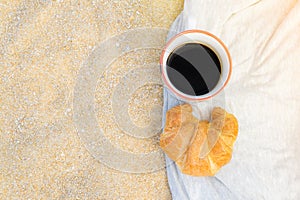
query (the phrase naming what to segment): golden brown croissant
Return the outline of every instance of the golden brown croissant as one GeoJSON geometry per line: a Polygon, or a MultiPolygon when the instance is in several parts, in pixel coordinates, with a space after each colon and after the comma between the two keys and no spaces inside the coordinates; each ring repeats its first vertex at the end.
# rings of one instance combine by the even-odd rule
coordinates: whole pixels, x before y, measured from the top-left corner
{"type": "Polygon", "coordinates": [[[231,159],[233,145],[236,139],[238,132],[238,123],[236,118],[221,108],[217,107],[212,110],[212,120],[210,123],[207,121],[200,121],[192,115],[192,107],[188,104],[184,104],[172,108],[167,112],[165,129],[160,138],[160,146],[170,158],[176,162],[182,173],[194,176],[212,176],[216,174],[222,166],[228,163],[231,159]]]}

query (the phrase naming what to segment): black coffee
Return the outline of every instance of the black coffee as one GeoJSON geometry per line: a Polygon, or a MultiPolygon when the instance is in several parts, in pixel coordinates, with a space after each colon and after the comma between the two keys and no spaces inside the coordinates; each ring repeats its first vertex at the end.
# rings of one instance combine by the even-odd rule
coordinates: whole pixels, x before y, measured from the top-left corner
{"type": "Polygon", "coordinates": [[[221,72],[221,64],[216,53],[208,47],[204,45],[197,43],[187,43],[175,49],[169,56],[167,60],[167,74],[172,84],[180,91],[186,94],[196,96],[207,94],[209,92],[216,86],[220,78],[221,72]]]}

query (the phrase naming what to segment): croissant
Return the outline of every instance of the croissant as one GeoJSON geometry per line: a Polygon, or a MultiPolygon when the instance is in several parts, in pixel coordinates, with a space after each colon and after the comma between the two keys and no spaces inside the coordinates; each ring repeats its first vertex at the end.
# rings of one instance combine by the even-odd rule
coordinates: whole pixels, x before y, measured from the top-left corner
{"type": "Polygon", "coordinates": [[[212,112],[211,122],[205,121],[200,121],[192,115],[192,107],[188,104],[185,104],[176,106],[169,110],[166,115],[166,122],[164,131],[161,135],[160,140],[160,145],[164,152],[174,161],[175,161],[182,173],[194,176],[213,176],[219,171],[221,167],[228,163],[231,160],[233,145],[236,139],[238,132],[238,124],[237,120],[233,115],[228,113],[223,109],[219,107],[215,107],[212,112]]]}

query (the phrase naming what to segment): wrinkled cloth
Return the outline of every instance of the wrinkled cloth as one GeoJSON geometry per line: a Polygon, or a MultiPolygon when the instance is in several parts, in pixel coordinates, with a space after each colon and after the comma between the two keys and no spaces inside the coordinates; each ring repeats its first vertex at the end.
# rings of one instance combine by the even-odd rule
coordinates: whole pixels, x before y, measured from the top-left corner
{"type": "MultiPolygon", "coordinates": [[[[226,1],[216,0],[185,0],[184,10],[177,18],[170,29],[167,41],[177,33],[190,29],[200,29],[208,31],[219,37],[227,46],[232,56],[233,68],[231,79],[223,92],[210,100],[193,104],[194,115],[198,118],[209,119],[209,113],[214,106],[220,106],[236,116],[239,122],[239,135],[235,145],[231,162],[225,166],[213,177],[194,177],[182,174],[175,164],[166,156],[167,172],[168,180],[173,199],[183,200],[187,199],[204,200],[267,199],[280,200],[284,199],[295,200],[300,199],[300,78],[300,1],[290,0],[283,1],[279,0],[246,0],[238,1],[230,0],[226,1]]],[[[163,127],[165,122],[165,115],[167,110],[183,102],[177,99],[168,89],[164,89],[163,127]]]]}

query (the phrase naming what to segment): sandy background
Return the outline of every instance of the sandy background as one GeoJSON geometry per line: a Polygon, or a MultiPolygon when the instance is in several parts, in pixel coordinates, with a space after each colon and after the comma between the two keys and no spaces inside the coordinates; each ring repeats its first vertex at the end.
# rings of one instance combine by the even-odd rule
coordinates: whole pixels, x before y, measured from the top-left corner
{"type": "MultiPolygon", "coordinates": [[[[114,35],[133,29],[141,27],[160,27],[167,30],[175,18],[182,10],[183,0],[115,0],[75,1],[59,0],[55,1],[45,0],[29,0],[23,1],[0,0],[0,152],[0,199],[171,199],[166,177],[165,170],[161,170],[153,173],[139,174],[124,173],[110,168],[97,160],[87,151],[76,130],[73,120],[73,102],[74,88],[77,76],[82,64],[98,44],[114,35]]],[[[137,62],[142,63],[148,59],[158,62],[160,50],[142,50],[117,58],[100,78],[95,95],[97,118],[100,126],[104,127],[106,136],[117,146],[131,152],[151,151],[158,148],[156,139],[138,140],[118,131],[118,126],[113,123],[110,104],[111,92],[122,76],[122,70],[127,70],[134,67],[137,62]]],[[[137,90],[130,99],[130,107],[128,111],[131,118],[138,126],[143,126],[149,122],[148,112],[153,104],[162,104],[162,89],[161,85],[149,83],[137,90]]]]}

